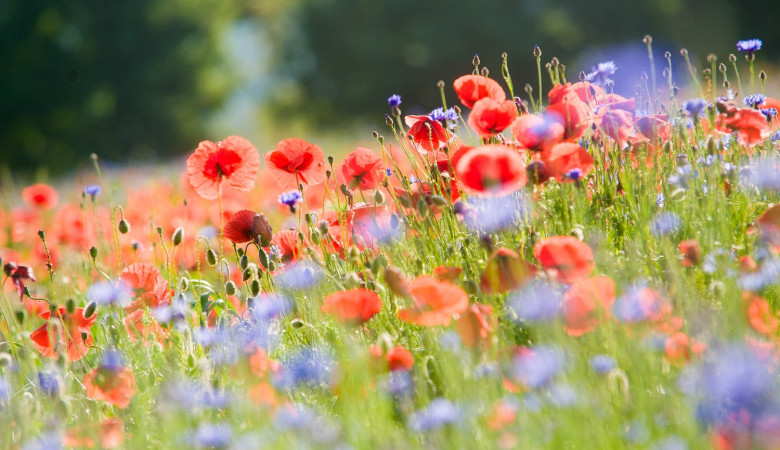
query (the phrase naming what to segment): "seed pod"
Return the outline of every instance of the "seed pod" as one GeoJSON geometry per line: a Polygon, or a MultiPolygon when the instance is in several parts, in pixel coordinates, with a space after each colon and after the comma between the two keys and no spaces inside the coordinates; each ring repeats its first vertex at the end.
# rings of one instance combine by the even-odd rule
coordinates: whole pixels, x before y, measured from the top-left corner
{"type": "Polygon", "coordinates": [[[173,245],[176,246],[180,245],[183,240],[183,234],[184,232],[183,227],[179,227],[174,231],[172,241],[173,239],[173,245]]]}
{"type": "Polygon", "coordinates": [[[119,232],[123,234],[127,234],[130,230],[130,226],[128,222],[124,219],[121,219],[118,224],[118,228],[119,232]]]}
{"type": "Polygon", "coordinates": [[[235,295],[236,291],[236,287],[235,283],[231,280],[226,282],[225,287],[225,291],[227,295],[235,295]]]}
{"type": "Polygon", "coordinates": [[[447,205],[447,200],[442,196],[438,195],[434,195],[429,197],[431,202],[435,205],[438,206],[443,206],[447,205]]]}
{"type": "Polygon", "coordinates": [[[270,262],[269,259],[268,255],[263,248],[259,248],[258,252],[259,260],[261,264],[264,268],[269,269],[270,262]]]}
{"type": "Polygon", "coordinates": [[[250,292],[254,298],[256,296],[260,294],[260,284],[258,280],[253,280],[251,284],[250,285],[250,292]]]}
{"type": "Polygon", "coordinates": [[[88,318],[92,316],[95,313],[97,305],[94,301],[89,303],[85,309],[83,314],[84,318],[88,318]]]}
{"type": "Polygon", "coordinates": [[[421,198],[417,203],[417,210],[419,214],[422,218],[426,218],[428,214],[428,207],[427,202],[423,199],[421,198]]]}
{"type": "Polygon", "coordinates": [[[321,237],[320,233],[316,229],[312,229],[310,233],[310,238],[312,242],[316,245],[320,245],[320,237],[321,237]]]}
{"type": "Polygon", "coordinates": [[[376,190],[374,193],[374,200],[376,204],[383,204],[385,200],[384,195],[380,190],[376,190]]]}
{"type": "Polygon", "coordinates": [[[189,286],[189,281],[187,278],[183,278],[180,280],[179,287],[181,291],[183,291],[187,290],[189,286]]]}
{"type": "Polygon", "coordinates": [[[98,252],[97,248],[93,246],[91,248],[90,246],[89,253],[90,255],[92,260],[94,261],[96,259],[98,252]]]}
{"type": "Polygon", "coordinates": [[[66,310],[68,314],[72,314],[75,312],[76,308],[75,301],[71,298],[66,301],[66,310]]]}
{"type": "Polygon", "coordinates": [[[247,268],[243,270],[242,277],[242,281],[248,281],[252,276],[252,272],[247,266],[247,268]]]}
{"type": "Polygon", "coordinates": [[[239,261],[239,265],[242,270],[245,270],[248,266],[248,259],[247,255],[244,254],[240,259],[239,261]]]}
{"type": "Polygon", "coordinates": [[[215,252],[211,249],[209,248],[206,254],[207,258],[207,261],[209,265],[214,266],[217,264],[217,256],[215,252]]]}
{"type": "Polygon", "coordinates": [[[16,320],[22,325],[25,319],[26,315],[24,310],[19,310],[15,311],[16,320]]]}

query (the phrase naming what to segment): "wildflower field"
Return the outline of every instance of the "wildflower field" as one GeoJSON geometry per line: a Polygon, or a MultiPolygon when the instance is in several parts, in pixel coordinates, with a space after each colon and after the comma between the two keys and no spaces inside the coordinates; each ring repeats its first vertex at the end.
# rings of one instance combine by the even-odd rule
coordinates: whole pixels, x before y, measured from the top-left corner
{"type": "Polygon", "coordinates": [[[145,172],[102,168],[99,151],[83,183],[40,183],[4,193],[0,219],[0,252],[4,274],[0,302],[0,447],[5,448],[582,448],[719,449],[780,448],[779,338],[777,309],[780,305],[780,164],[780,102],[769,93],[758,38],[739,42],[734,55],[708,57],[704,68],[694,66],[685,50],[654,61],[650,36],[643,38],[650,56],[633,98],[614,94],[610,78],[619,68],[605,61],[588,73],[569,73],[559,60],[544,61],[539,46],[515,63],[538,66],[538,80],[512,80],[507,55],[483,63],[477,55],[462,77],[438,83],[442,102],[425,115],[405,115],[403,92],[391,96],[370,148],[328,149],[299,136],[285,139],[272,149],[259,149],[239,135],[199,142],[184,163],[145,172]],[[672,64],[686,67],[690,78],[675,80],[672,64]]]}

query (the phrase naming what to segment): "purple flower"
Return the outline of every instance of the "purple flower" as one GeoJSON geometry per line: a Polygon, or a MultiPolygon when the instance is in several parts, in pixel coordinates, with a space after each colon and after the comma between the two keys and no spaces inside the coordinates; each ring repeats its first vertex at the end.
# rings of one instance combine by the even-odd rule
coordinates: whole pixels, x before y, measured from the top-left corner
{"type": "Polygon", "coordinates": [[[770,119],[776,116],[778,112],[776,108],[766,108],[764,109],[760,109],[760,111],[763,115],[769,119],[770,119]]]}
{"type": "Polygon", "coordinates": [[[462,202],[456,202],[455,210],[463,215],[465,224],[473,231],[489,233],[516,226],[530,211],[529,203],[522,195],[512,194],[507,196],[495,197],[470,197],[462,202]]]}
{"type": "Polygon", "coordinates": [[[317,420],[317,414],[310,409],[302,405],[293,404],[288,406],[283,407],[278,410],[274,417],[274,427],[280,431],[284,431],[297,429],[312,428],[317,420]]]}
{"type": "Polygon", "coordinates": [[[301,193],[297,190],[285,192],[279,195],[278,200],[281,204],[287,205],[293,213],[296,205],[302,198],[301,193]]]}
{"type": "Polygon", "coordinates": [[[695,98],[687,101],[683,103],[682,108],[685,111],[692,117],[698,117],[703,115],[704,111],[707,106],[707,101],[702,98],[695,98]]]}
{"type": "Polygon", "coordinates": [[[59,395],[61,390],[61,384],[60,378],[58,374],[54,372],[38,372],[37,376],[39,385],[41,392],[48,396],[54,397],[59,395]]]}
{"type": "Polygon", "coordinates": [[[562,288],[558,285],[554,285],[545,281],[535,279],[521,290],[511,296],[508,302],[510,308],[513,310],[520,320],[534,322],[540,322],[554,320],[560,313],[560,305],[563,295],[562,288]]]}
{"type": "Polygon", "coordinates": [[[589,360],[590,367],[598,374],[605,374],[609,372],[617,367],[617,363],[613,357],[606,355],[596,355],[589,360]]]}
{"type": "Polygon", "coordinates": [[[513,365],[515,376],[526,385],[532,388],[537,388],[546,385],[557,375],[565,369],[565,362],[563,353],[559,348],[544,345],[540,345],[531,348],[525,353],[519,355],[514,358],[513,365]]]}
{"type": "Polygon", "coordinates": [[[742,40],[737,42],[736,46],[738,51],[752,53],[761,49],[763,42],[759,39],[749,39],[747,40],[742,40]]]}
{"type": "Polygon", "coordinates": [[[274,276],[275,281],[282,286],[291,289],[302,289],[310,287],[317,283],[323,275],[318,266],[307,262],[299,262],[288,266],[274,276]]]}
{"type": "Polygon", "coordinates": [[[577,403],[579,398],[577,391],[570,385],[563,383],[557,383],[549,388],[549,400],[552,405],[558,407],[566,407],[571,406],[577,403]]]}
{"type": "Polygon", "coordinates": [[[460,409],[450,401],[442,398],[432,400],[424,409],[419,410],[411,415],[408,422],[410,428],[416,432],[423,432],[437,429],[445,425],[457,423],[461,418],[462,414],[460,409]]]}
{"type": "Polygon", "coordinates": [[[384,385],[385,390],[394,398],[408,398],[412,396],[414,392],[414,384],[411,375],[406,371],[393,371],[388,374],[385,380],[384,385]]]}
{"type": "Polygon", "coordinates": [[[586,76],[586,81],[590,82],[598,86],[603,86],[608,84],[613,81],[609,77],[613,75],[617,71],[617,67],[613,61],[600,62],[596,67],[592,68],[592,72],[586,76]]]}
{"type": "Polygon", "coordinates": [[[681,221],[678,215],[671,212],[662,212],[653,219],[650,224],[650,232],[655,236],[663,236],[678,231],[681,225],[681,221]]]}
{"type": "Polygon", "coordinates": [[[743,100],[746,106],[753,108],[758,108],[758,106],[764,103],[766,99],[766,95],[760,94],[754,94],[745,96],[743,100]]]}
{"type": "Polygon", "coordinates": [[[202,448],[224,448],[230,445],[232,438],[232,430],[229,424],[225,423],[221,423],[219,424],[201,424],[195,432],[195,437],[194,437],[196,446],[202,448]]]}
{"type": "Polygon", "coordinates": [[[390,108],[397,108],[402,103],[400,95],[394,94],[387,99],[388,104],[390,108]]]}
{"type": "Polygon", "coordinates": [[[443,122],[448,121],[458,121],[459,117],[456,111],[452,108],[445,110],[442,108],[437,108],[432,111],[428,116],[430,120],[443,122]]]}
{"type": "Polygon", "coordinates": [[[281,369],[274,378],[274,382],[278,387],[286,389],[291,389],[299,385],[317,386],[322,385],[328,385],[330,380],[330,375],[334,368],[335,364],[330,354],[323,349],[309,348],[300,351],[289,358],[281,364],[281,369]]]}
{"type": "Polygon", "coordinates": [[[116,282],[111,282],[104,280],[95,283],[87,288],[86,295],[87,299],[101,305],[115,304],[121,306],[126,306],[131,302],[133,293],[131,288],[127,284],[120,280],[116,282]]]}
{"type": "Polygon", "coordinates": [[[113,372],[117,372],[125,367],[123,358],[120,352],[116,350],[112,349],[108,349],[103,353],[99,367],[101,369],[107,370],[113,372]]]}
{"type": "Polygon", "coordinates": [[[96,184],[93,185],[89,185],[84,187],[83,191],[84,195],[89,195],[93,201],[97,195],[101,192],[101,186],[96,184]]]}

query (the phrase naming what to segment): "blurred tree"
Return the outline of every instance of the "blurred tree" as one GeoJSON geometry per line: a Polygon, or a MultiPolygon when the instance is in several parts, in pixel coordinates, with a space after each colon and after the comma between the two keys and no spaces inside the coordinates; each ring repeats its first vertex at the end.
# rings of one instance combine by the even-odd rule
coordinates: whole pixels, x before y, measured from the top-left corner
{"type": "Polygon", "coordinates": [[[239,13],[236,1],[214,0],[135,0],[130,2],[35,0],[5,0],[0,6],[0,165],[9,165],[16,172],[26,172],[42,165],[57,174],[80,162],[87,162],[92,151],[109,160],[148,160],[164,154],[185,152],[193,148],[203,136],[203,118],[219,106],[231,87],[232,80],[221,59],[219,36],[239,13]]]}

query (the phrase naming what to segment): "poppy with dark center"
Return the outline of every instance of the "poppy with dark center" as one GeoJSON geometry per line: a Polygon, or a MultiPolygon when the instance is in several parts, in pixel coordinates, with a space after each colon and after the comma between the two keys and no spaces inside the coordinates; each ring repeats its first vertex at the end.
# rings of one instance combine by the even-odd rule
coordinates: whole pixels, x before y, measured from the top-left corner
{"type": "Polygon", "coordinates": [[[502,87],[494,80],[482,75],[477,75],[471,74],[460,77],[453,82],[453,87],[459,99],[464,106],[471,108],[480,100],[485,98],[489,98],[497,102],[502,102],[506,100],[506,95],[502,87]]]}
{"type": "Polygon", "coordinates": [[[412,369],[414,364],[414,358],[410,351],[399,345],[388,352],[385,356],[390,371],[408,371],[412,369]]]}
{"type": "Polygon", "coordinates": [[[517,252],[507,248],[502,247],[494,251],[490,256],[486,266],[482,274],[480,286],[483,292],[490,294],[503,293],[519,289],[529,282],[536,275],[536,266],[521,259],[517,252]]]}
{"type": "Polygon", "coordinates": [[[38,183],[27,187],[22,191],[22,199],[30,206],[42,209],[52,209],[58,204],[58,195],[55,189],[48,185],[42,183],[38,183]]]}
{"type": "Polygon", "coordinates": [[[429,152],[439,149],[448,139],[447,133],[441,121],[432,119],[426,115],[411,115],[405,117],[405,124],[410,127],[408,135],[410,140],[419,146],[425,151],[429,152]]]}
{"type": "Polygon", "coordinates": [[[264,247],[269,245],[272,238],[272,228],[264,214],[255,212],[250,210],[240,210],[233,214],[229,220],[225,223],[224,232],[224,236],[236,244],[252,242],[264,247]]]}
{"type": "Polygon", "coordinates": [[[473,109],[468,118],[468,125],[479,134],[482,138],[487,139],[501,132],[510,126],[517,116],[517,108],[514,102],[510,100],[502,101],[497,101],[491,98],[483,98],[475,103],[473,109]]]}
{"type": "Polygon", "coordinates": [[[606,319],[610,318],[610,309],[616,298],[614,281],[606,276],[597,276],[576,282],[571,287],[564,295],[562,304],[566,321],[565,330],[570,336],[578,337],[594,330],[602,318],[606,319]]]}
{"type": "Polygon", "coordinates": [[[421,276],[413,280],[408,287],[411,296],[415,307],[398,311],[398,317],[404,321],[424,326],[449,325],[454,315],[461,314],[468,308],[469,302],[468,296],[464,290],[458,286],[448,282],[440,281],[433,277],[427,276],[421,276]]]}
{"type": "Polygon", "coordinates": [[[279,142],[274,151],[266,153],[264,157],[271,176],[283,190],[289,190],[298,189],[300,183],[306,186],[319,184],[326,180],[324,153],[320,147],[299,138],[289,138],[279,142]]]}
{"type": "Polygon", "coordinates": [[[366,148],[358,147],[345,158],[342,165],[342,172],[345,181],[350,189],[358,188],[362,190],[367,190],[376,188],[381,184],[385,177],[384,165],[381,159],[372,151],[366,148]]]}
{"type": "Polygon", "coordinates": [[[24,298],[24,293],[25,289],[24,280],[36,281],[32,268],[26,265],[18,265],[13,262],[9,262],[3,265],[4,274],[11,278],[13,283],[16,287],[21,302],[24,298]]]}
{"type": "Polygon", "coordinates": [[[88,318],[84,317],[84,308],[76,308],[73,313],[68,313],[65,307],[60,307],[55,312],[54,318],[48,310],[39,316],[48,321],[29,335],[34,346],[44,357],[53,358],[58,358],[57,347],[60,346],[64,347],[66,356],[69,361],[76,361],[84,357],[93,345],[93,340],[90,329],[97,317],[96,313],[88,318]]]}
{"type": "Polygon", "coordinates": [[[721,112],[716,119],[716,128],[720,131],[727,133],[736,132],[738,140],[744,145],[749,146],[754,146],[763,142],[770,134],[771,128],[766,116],[759,111],[748,108],[736,108],[732,106],[719,103],[718,108],[721,112]]]}
{"type": "Polygon", "coordinates": [[[109,361],[104,363],[84,376],[83,383],[86,389],[86,393],[87,397],[105,401],[116,406],[121,409],[126,408],[129,404],[136,391],[136,386],[133,371],[118,361],[109,361]]]}
{"type": "Polygon", "coordinates": [[[569,182],[576,181],[588,175],[594,169],[594,162],[587,150],[578,144],[572,143],[560,143],[552,147],[549,151],[543,152],[542,157],[545,162],[550,176],[561,182],[569,182]],[[576,177],[572,175],[576,169],[576,177]]]}
{"type": "Polygon", "coordinates": [[[168,282],[164,279],[160,271],[155,265],[147,263],[134,263],[125,268],[121,274],[121,280],[134,291],[136,300],[124,308],[127,314],[131,314],[138,310],[142,310],[146,307],[152,308],[156,308],[170,304],[173,293],[173,290],[169,288],[168,282]]]}
{"type": "Polygon", "coordinates": [[[487,145],[470,150],[462,157],[455,168],[458,180],[467,188],[473,191],[496,194],[513,192],[523,187],[527,181],[526,168],[523,159],[517,151],[502,145],[487,145]]]}
{"type": "Polygon", "coordinates": [[[535,256],[540,262],[543,268],[547,271],[559,282],[569,284],[587,278],[595,266],[592,250],[587,244],[572,236],[554,236],[545,239],[535,245],[533,251],[535,256]]]}
{"type": "Polygon", "coordinates": [[[260,165],[259,154],[253,145],[247,140],[238,136],[230,136],[219,142],[201,141],[194,153],[187,159],[187,173],[190,183],[198,194],[205,199],[211,199],[218,198],[220,185],[224,180],[232,188],[238,191],[250,191],[254,186],[260,165]]]}
{"type": "Polygon", "coordinates": [[[355,324],[362,324],[370,319],[381,310],[382,304],[381,300],[377,293],[368,289],[358,288],[356,289],[346,290],[337,292],[328,296],[324,299],[322,308],[323,312],[332,315],[341,322],[355,324]]]}

